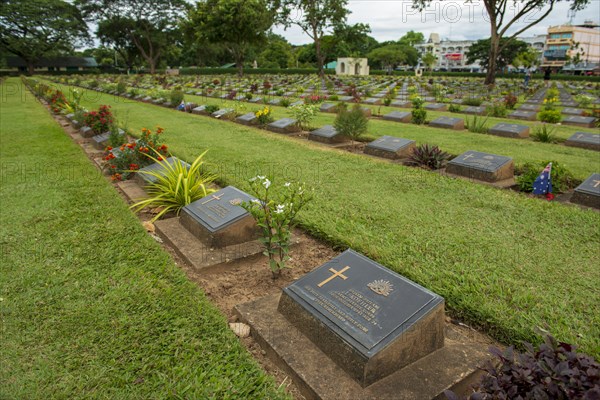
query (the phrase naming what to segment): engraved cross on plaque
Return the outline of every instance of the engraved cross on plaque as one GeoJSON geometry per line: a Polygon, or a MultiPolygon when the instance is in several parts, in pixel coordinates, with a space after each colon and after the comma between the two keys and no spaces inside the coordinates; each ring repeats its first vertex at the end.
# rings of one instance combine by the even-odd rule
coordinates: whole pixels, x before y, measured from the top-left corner
{"type": "Polygon", "coordinates": [[[466,155],[463,159],[463,161],[467,161],[469,159],[474,157],[474,155],[473,154],[470,154],[466,155]]]}
{"type": "Polygon", "coordinates": [[[325,280],[318,284],[318,287],[321,287],[330,281],[337,277],[341,278],[345,281],[348,277],[342,274],[346,271],[351,267],[347,266],[342,269],[343,270],[337,271],[333,268],[329,268],[329,271],[334,274],[332,275],[325,280]]]}
{"type": "Polygon", "coordinates": [[[600,180],[594,180],[592,181],[595,182],[594,186],[592,187],[596,188],[600,186],[600,180]]]}
{"type": "Polygon", "coordinates": [[[214,200],[220,200],[223,195],[224,194],[219,194],[221,195],[213,195],[212,198],[203,202],[202,203],[202,204],[206,204],[214,200]]]}

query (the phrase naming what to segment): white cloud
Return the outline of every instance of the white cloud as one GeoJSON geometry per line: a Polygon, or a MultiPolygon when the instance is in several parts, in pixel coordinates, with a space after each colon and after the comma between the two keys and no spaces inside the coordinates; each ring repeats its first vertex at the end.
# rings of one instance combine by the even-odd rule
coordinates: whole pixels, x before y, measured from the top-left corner
{"type": "MultiPolygon", "coordinates": [[[[379,41],[397,40],[407,32],[411,30],[422,32],[427,39],[430,33],[439,33],[441,37],[455,40],[466,39],[479,39],[489,37],[490,31],[489,24],[482,0],[474,0],[470,3],[460,0],[435,1],[422,13],[412,9],[412,0],[349,0],[349,8],[351,13],[348,19],[349,24],[362,23],[368,23],[372,31],[371,35],[379,41]]],[[[560,2],[554,8],[550,15],[541,22],[526,31],[522,36],[529,36],[546,33],[548,26],[560,25],[568,22],[569,2],[560,2]]],[[[284,36],[293,44],[305,44],[313,41],[299,28],[294,26],[286,31],[278,27],[273,31],[284,36]]],[[[590,5],[584,10],[577,13],[573,21],[574,24],[579,24],[591,18],[597,21],[600,17],[600,0],[591,0],[590,5]]],[[[522,18],[508,33],[514,32],[534,21],[542,11],[535,11],[522,18]]],[[[512,8],[511,13],[518,12],[512,8]]]]}

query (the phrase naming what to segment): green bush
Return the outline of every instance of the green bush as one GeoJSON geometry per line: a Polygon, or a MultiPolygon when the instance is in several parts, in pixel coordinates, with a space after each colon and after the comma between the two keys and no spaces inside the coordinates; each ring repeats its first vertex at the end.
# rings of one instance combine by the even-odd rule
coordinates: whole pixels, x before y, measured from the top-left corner
{"type": "Polygon", "coordinates": [[[219,110],[220,108],[219,106],[215,105],[209,105],[205,106],[205,112],[208,112],[206,113],[211,114],[219,110]]]}
{"type": "Polygon", "coordinates": [[[334,122],[334,126],[337,132],[338,133],[349,138],[353,141],[358,141],[362,135],[364,135],[367,131],[369,119],[365,116],[359,104],[355,104],[349,112],[346,107],[340,107],[338,113],[334,122]]]}
{"type": "Polygon", "coordinates": [[[424,102],[422,98],[418,96],[414,96],[411,100],[413,106],[411,122],[418,125],[424,124],[426,120],[427,115],[427,111],[423,108],[424,102]]]}
{"type": "Polygon", "coordinates": [[[456,104],[450,104],[449,107],[449,112],[456,113],[462,112],[461,111],[462,109],[460,105],[456,104]]]}
{"type": "Polygon", "coordinates": [[[504,102],[494,102],[494,103],[486,107],[486,114],[493,117],[503,118],[507,116],[508,112],[504,102]]]}
{"type": "Polygon", "coordinates": [[[464,99],[462,104],[468,106],[475,106],[477,107],[481,105],[483,101],[483,100],[479,98],[469,97],[464,99]]]}
{"type": "Polygon", "coordinates": [[[482,117],[475,115],[472,118],[466,117],[465,122],[467,130],[474,133],[479,133],[488,134],[488,129],[487,122],[489,117],[482,117]]]}
{"type": "Polygon", "coordinates": [[[534,141],[546,143],[557,143],[559,140],[554,134],[555,129],[545,124],[540,125],[542,126],[535,126],[531,135],[534,141]]]}
{"type": "Polygon", "coordinates": [[[180,87],[176,87],[171,91],[170,96],[170,101],[172,106],[178,106],[184,99],[184,93],[180,87]]]}
{"type": "Polygon", "coordinates": [[[551,109],[549,110],[544,110],[538,113],[538,119],[543,122],[550,123],[557,123],[561,121],[561,115],[560,111],[551,109]]]}
{"type": "MultiPolygon", "coordinates": [[[[533,184],[537,178],[550,161],[545,161],[537,163],[527,163],[520,167],[516,168],[515,175],[517,175],[516,181],[521,191],[526,192],[532,192],[533,188],[533,184]]],[[[555,161],[552,162],[551,178],[553,189],[553,193],[563,193],[575,187],[580,183],[574,177],[572,173],[559,163],[555,161]]]]}

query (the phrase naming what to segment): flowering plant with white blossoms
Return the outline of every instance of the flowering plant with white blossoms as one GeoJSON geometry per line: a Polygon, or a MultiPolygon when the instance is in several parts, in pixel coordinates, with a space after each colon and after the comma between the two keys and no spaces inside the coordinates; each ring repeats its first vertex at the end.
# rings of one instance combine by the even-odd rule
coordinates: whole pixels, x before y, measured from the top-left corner
{"type": "Polygon", "coordinates": [[[289,258],[289,250],[291,238],[291,232],[297,223],[296,217],[299,212],[313,198],[313,190],[298,182],[286,182],[282,185],[276,186],[273,179],[262,175],[250,179],[251,194],[257,199],[240,204],[254,217],[264,236],[260,239],[266,250],[262,253],[269,258],[269,265],[274,279],[279,277],[289,258]]]}

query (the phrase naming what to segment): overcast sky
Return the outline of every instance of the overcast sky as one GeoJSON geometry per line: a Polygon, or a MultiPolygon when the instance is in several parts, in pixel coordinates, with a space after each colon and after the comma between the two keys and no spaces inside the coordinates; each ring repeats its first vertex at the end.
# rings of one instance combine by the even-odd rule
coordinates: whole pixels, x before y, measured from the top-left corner
{"type": "MultiPolygon", "coordinates": [[[[351,13],[348,18],[348,24],[365,23],[370,25],[373,37],[378,41],[397,40],[406,32],[412,30],[423,33],[427,40],[430,33],[439,33],[441,37],[454,40],[467,39],[478,39],[489,37],[490,30],[482,0],[474,0],[469,4],[462,0],[455,0],[435,1],[422,14],[411,8],[412,1],[406,0],[349,0],[348,7],[351,13]]],[[[532,36],[536,34],[546,34],[548,26],[566,24],[569,20],[568,14],[569,3],[563,2],[557,4],[551,14],[539,24],[526,31],[522,36],[532,36]]],[[[573,20],[573,24],[578,24],[590,19],[597,23],[600,18],[600,0],[592,0],[585,10],[577,12],[573,20]]],[[[300,28],[294,26],[286,31],[278,27],[274,29],[275,33],[281,34],[293,44],[304,44],[313,42],[300,28]]],[[[537,11],[523,18],[514,25],[513,32],[533,22],[542,12],[537,11]]],[[[512,13],[518,12],[513,9],[512,13]]]]}

